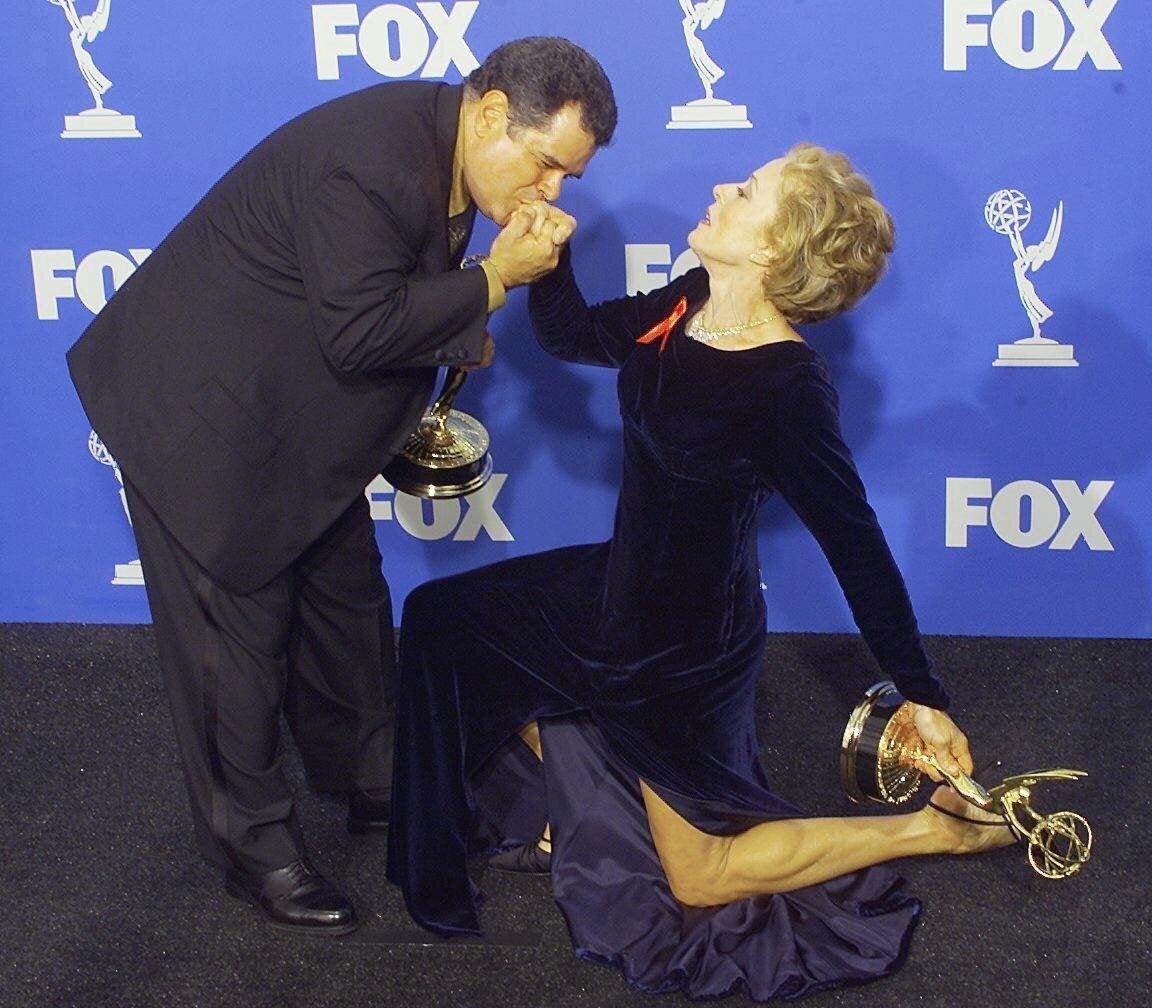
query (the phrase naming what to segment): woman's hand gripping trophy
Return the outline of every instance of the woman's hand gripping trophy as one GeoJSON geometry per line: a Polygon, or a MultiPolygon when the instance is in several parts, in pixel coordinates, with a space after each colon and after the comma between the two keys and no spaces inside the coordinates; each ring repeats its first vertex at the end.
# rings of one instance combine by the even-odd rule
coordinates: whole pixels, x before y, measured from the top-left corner
{"type": "MultiPolygon", "coordinates": [[[[1033,789],[1042,781],[1073,780],[1087,776],[1084,771],[1061,768],[1045,769],[1007,777],[989,790],[973,779],[967,740],[946,714],[905,701],[891,682],[882,682],[871,688],[854,711],[845,731],[841,754],[842,783],[852,800],[868,799],[885,803],[903,803],[917,791],[924,775],[947,784],[970,805],[993,817],[1001,817],[1018,841],[1027,842],[1029,860],[1035,871],[1047,878],[1064,878],[1076,873],[1089,858],[1093,837],[1089,823],[1077,813],[1065,811],[1042,815],[1032,807],[1033,789]]],[[[990,820],[970,819],[935,804],[937,812],[986,826],[990,820]]]]}

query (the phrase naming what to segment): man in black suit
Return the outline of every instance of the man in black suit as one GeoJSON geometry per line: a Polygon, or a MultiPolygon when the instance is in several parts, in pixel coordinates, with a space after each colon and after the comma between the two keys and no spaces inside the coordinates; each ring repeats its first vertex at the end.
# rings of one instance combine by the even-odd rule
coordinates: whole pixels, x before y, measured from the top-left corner
{"type": "Polygon", "coordinates": [[[501,45],[464,83],[390,82],[344,96],[293,119],[258,145],[220,180],[120,289],[67,355],[72,376],[93,426],[120,465],[146,581],[157,643],[191,800],[199,852],[224,871],[228,892],[251,901],[277,926],[316,933],[341,934],[358,925],[352,903],[308,862],[281,763],[280,716],[285,715],[314,788],[348,794],[350,829],[364,832],[386,824],[391,780],[392,609],[364,489],[403,445],[429,403],[439,365],[482,366],[492,359],[486,321],[508,290],[549,272],[576,223],[552,205],[566,177],[578,176],[615,129],[616,109],[610,84],[594,58],[564,39],[532,38],[501,45]],[[477,210],[501,227],[486,260],[457,269],[477,210]]]}

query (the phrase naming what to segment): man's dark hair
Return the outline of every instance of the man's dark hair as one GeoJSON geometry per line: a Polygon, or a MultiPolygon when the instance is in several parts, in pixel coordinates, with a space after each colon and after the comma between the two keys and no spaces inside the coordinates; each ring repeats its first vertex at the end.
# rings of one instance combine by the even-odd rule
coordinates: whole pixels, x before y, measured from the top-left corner
{"type": "Polygon", "coordinates": [[[465,81],[469,97],[478,98],[492,90],[504,91],[509,101],[510,128],[546,131],[556,113],[569,104],[576,104],[581,109],[581,127],[592,136],[597,147],[603,147],[611,140],[617,121],[617,109],[611,85],[600,64],[586,51],[568,40],[556,37],[529,37],[505,43],[493,51],[481,66],[474,70],[465,81]]]}

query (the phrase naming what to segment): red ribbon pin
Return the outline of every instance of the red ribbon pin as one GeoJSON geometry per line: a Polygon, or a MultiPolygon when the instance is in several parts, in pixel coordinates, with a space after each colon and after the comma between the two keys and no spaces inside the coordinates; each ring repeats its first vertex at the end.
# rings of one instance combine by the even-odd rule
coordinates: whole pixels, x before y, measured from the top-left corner
{"type": "Polygon", "coordinates": [[[662,353],[664,349],[669,335],[673,329],[686,312],[688,307],[687,297],[681,297],[675,306],[671,314],[637,338],[636,343],[647,344],[659,339],[660,343],[658,353],[662,353]]]}

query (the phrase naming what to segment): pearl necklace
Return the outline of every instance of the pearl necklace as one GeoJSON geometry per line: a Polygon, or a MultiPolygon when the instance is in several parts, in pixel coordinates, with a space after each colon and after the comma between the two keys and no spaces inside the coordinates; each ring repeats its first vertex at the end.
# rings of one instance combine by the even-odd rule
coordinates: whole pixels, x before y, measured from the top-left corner
{"type": "Polygon", "coordinates": [[[702,342],[713,342],[736,335],[742,332],[760,326],[780,316],[774,315],[729,327],[717,329],[708,329],[702,326],[699,321],[701,315],[697,314],[686,328],[686,333],[690,338],[702,342]]]}

